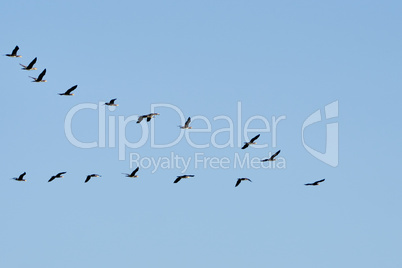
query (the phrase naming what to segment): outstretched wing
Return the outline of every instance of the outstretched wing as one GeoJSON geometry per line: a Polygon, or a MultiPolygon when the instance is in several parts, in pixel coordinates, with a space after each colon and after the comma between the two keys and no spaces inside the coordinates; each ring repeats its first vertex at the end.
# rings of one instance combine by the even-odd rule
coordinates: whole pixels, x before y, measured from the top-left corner
{"type": "Polygon", "coordinates": [[[45,68],[39,76],[38,76],[37,80],[40,81],[41,81],[46,73],[46,69],[45,68]]]}
{"type": "Polygon", "coordinates": [[[114,103],[116,99],[117,98],[110,100],[110,104],[114,104],[114,103]]]}
{"type": "Polygon", "coordinates": [[[317,181],[316,180],[315,184],[318,184],[326,180],[324,179],[321,180],[317,181]]]}
{"type": "Polygon", "coordinates": [[[18,179],[20,180],[24,179],[23,178],[26,174],[26,172],[25,172],[21,174],[18,179]]]}
{"type": "Polygon", "coordinates": [[[248,147],[250,145],[247,143],[245,143],[243,147],[240,149],[244,149],[248,147]]]}
{"type": "Polygon", "coordinates": [[[179,182],[181,179],[181,177],[177,177],[174,182],[175,183],[179,182]]]}
{"type": "Polygon", "coordinates": [[[57,176],[53,176],[47,181],[49,182],[53,181],[56,177],[57,176]]]}
{"type": "Polygon", "coordinates": [[[191,121],[191,119],[189,116],[187,120],[185,123],[185,126],[187,129],[191,121]]]}
{"type": "Polygon", "coordinates": [[[75,90],[76,89],[78,85],[76,85],[67,90],[64,94],[66,95],[71,94],[71,92],[75,90]]]}
{"type": "Polygon", "coordinates": [[[250,142],[251,143],[252,143],[259,138],[260,134],[258,134],[258,135],[251,139],[250,142]]]}
{"type": "Polygon", "coordinates": [[[64,174],[66,174],[66,172],[61,172],[59,173],[55,176],[59,177],[64,174]]]}
{"type": "Polygon", "coordinates": [[[131,176],[136,176],[134,175],[138,172],[139,168],[138,166],[132,173],[131,176]]]}
{"type": "Polygon", "coordinates": [[[235,185],[236,188],[241,182],[241,179],[238,179],[235,185]]]}
{"type": "Polygon", "coordinates": [[[276,153],[271,156],[271,159],[274,159],[278,154],[279,156],[280,151],[279,149],[276,153]]]}
{"type": "Polygon", "coordinates": [[[91,179],[91,175],[88,175],[86,178],[85,183],[86,183],[91,179]]]}
{"type": "Polygon", "coordinates": [[[139,116],[138,121],[137,119],[137,123],[139,123],[143,120],[144,116],[139,116]]]}
{"type": "Polygon", "coordinates": [[[17,55],[17,50],[18,52],[19,48],[17,45],[12,52],[12,55],[15,55],[13,56],[17,55]]]}
{"type": "Polygon", "coordinates": [[[28,69],[32,69],[33,65],[36,63],[37,59],[36,56],[26,68],[28,69]]]}
{"type": "Polygon", "coordinates": [[[148,117],[147,118],[147,122],[148,122],[153,118],[150,116],[148,117]]]}

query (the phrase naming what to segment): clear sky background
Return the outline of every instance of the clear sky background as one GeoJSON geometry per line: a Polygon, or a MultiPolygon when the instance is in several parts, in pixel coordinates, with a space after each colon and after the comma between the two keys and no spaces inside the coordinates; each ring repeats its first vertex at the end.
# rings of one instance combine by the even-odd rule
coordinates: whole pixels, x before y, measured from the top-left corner
{"type": "MultiPolygon", "coordinates": [[[[2,104],[0,151],[0,267],[9,267],[357,267],[402,267],[401,168],[401,98],[402,44],[401,19],[402,5],[400,1],[158,1],[17,1],[0,3],[1,17],[0,54],[10,53],[17,44],[22,58],[0,57],[2,104]],[[105,102],[117,97],[118,108],[106,110],[106,118],[126,117],[149,113],[153,104],[163,103],[177,106],[185,116],[204,116],[211,121],[212,133],[190,133],[192,141],[201,144],[210,141],[213,131],[229,127],[226,121],[212,119],[224,115],[237,122],[238,101],[242,108],[242,132],[246,119],[256,115],[263,116],[272,124],[272,117],[287,116],[278,125],[275,147],[272,143],[272,133],[262,133],[257,144],[269,144],[267,148],[239,149],[238,125],[234,125],[234,147],[196,149],[184,139],[171,148],[152,148],[150,139],[140,148],[126,150],[126,160],[119,160],[118,146],[88,149],[78,148],[66,139],[64,123],[67,113],[78,104],[105,102]],[[313,113],[335,101],[339,101],[339,117],[328,121],[339,124],[339,166],[332,167],[313,157],[303,146],[301,136],[303,122],[313,113]],[[174,179],[183,172],[179,167],[153,169],[141,167],[138,179],[126,178],[121,173],[131,173],[129,153],[151,158],[170,157],[172,152],[181,157],[194,159],[195,153],[218,158],[229,157],[231,168],[195,167],[193,163],[185,173],[196,176],[173,185],[174,179]],[[280,149],[287,167],[267,169],[233,166],[235,155],[263,158],[280,149]],[[38,56],[37,71],[22,71],[18,63],[27,64],[38,56]],[[37,76],[45,67],[47,83],[32,83],[28,75],[37,76]],[[79,85],[73,97],[57,96],[75,84],[79,85]],[[50,176],[66,170],[66,177],[47,183],[50,176]],[[22,183],[10,180],[25,171],[28,182],[22,183]],[[318,187],[305,187],[304,183],[323,179],[327,180],[318,187]],[[238,177],[248,177],[253,181],[234,186],[238,177]],[[103,175],[84,184],[85,176],[92,173],[103,175]]],[[[180,116],[169,108],[160,108],[154,121],[155,141],[159,144],[174,140],[180,133],[180,116]]],[[[76,114],[72,126],[74,135],[82,142],[98,141],[98,111],[86,109],[76,114]]],[[[306,129],[306,144],[325,152],[326,119],[306,129]]],[[[133,143],[141,137],[142,126],[131,121],[126,128],[125,137],[133,143]]],[[[219,143],[225,143],[230,135],[226,132],[216,136],[219,143]]],[[[193,120],[193,129],[206,128],[204,121],[193,120]]],[[[249,128],[263,128],[263,121],[253,121],[249,128]]],[[[116,146],[122,132],[116,126],[116,146]]]]}

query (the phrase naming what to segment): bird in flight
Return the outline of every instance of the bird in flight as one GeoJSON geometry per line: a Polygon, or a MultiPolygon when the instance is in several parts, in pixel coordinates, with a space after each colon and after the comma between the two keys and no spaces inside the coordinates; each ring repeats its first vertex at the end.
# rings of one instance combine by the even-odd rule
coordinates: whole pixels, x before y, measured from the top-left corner
{"type": "Polygon", "coordinates": [[[275,157],[280,153],[280,150],[279,150],[274,154],[270,157],[271,158],[261,160],[261,162],[272,161],[276,161],[275,157]]]}
{"type": "Polygon", "coordinates": [[[49,182],[50,182],[57,178],[63,178],[63,174],[67,173],[65,172],[61,172],[51,177],[48,181],[49,182]]]}
{"type": "Polygon", "coordinates": [[[17,50],[18,52],[19,48],[17,45],[12,52],[11,54],[5,54],[5,56],[12,57],[22,57],[21,55],[17,55],[17,50]]]}
{"type": "Polygon", "coordinates": [[[174,182],[175,183],[177,183],[182,179],[193,177],[195,176],[193,175],[184,175],[180,176],[177,176],[177,177],[174,182]]]}
{"type": "Polygon", "coordinates": [[[139,168],[138,166],[131,174],[125,173],[121,173],[126,175],[126,177],[135,178],[139,176],[135,174],[138,172],[139,168]]]}
{"type": "Polygon", "coordinates": [[[14,177],[16,178],[12,178],[17,181],[25,181],[27,180],[23,178],[26,174],[26,172],[22,173],[18,178],[14,177]]]}
{"type": "Polygon", "coordinates": [[[90,174],[92,175],[88,175],[86,178],[85,183],[86,183],[93,177],[102,177],[100,175],[96,174],[90,174]]]}
{"type": "Polygon", "coordinates": [[[105,105],[110,106],[118,106],[118,104],[115,104],[115,100],[118,100],[116,98],[111,100],[109,101],[111,102],[106,102],[105,105]]]}
{"type": "Polygon", "coordinates": [[[74,91],[77,87],[79,85],[75,85],[73,86],[65,92],[63,93],[59,93],[59,95],[69,96],[73,96],[75,94],[70,92],[74,91]]]}
{"type": "Polygon", "coordinates": [[[26,66],[22,64],[19,64],[23,67],[22,70],[37,70],[37,68],[35,67],[33,67],[37,60],[36,56],[30,63],[26,66]]]}
{"type": "Polygon", "coordinates": [[[178,126],[182,129],[190,129],[193,128],[189,126],[190,122],[191,122],[191,118],[189,116],[187,120],[184,125],[185,126],[178,126]]]}
{"type": "Polygon", "coordinates": [[[316,186],[320,185],[320,183],[325,181],[325,179],[321,179],[323,180],[316,181],[312,183],[310,183],[304,184],[307,186],[316,186]]]}
{"type": "Polygon", "coordinates": [[[255,141],[256,140],[259,138],[260,134],[259,134],[253,138],[248,142],[245,142],[244,146],[240,149],[245,149],[251,144],[256,144],[255,141]]]}
{"type": "Polygon", "coordinates": [[[30,79],[31,77],[34,81],[31,82],[47,82],[47,80],[43,80],[43,78],[46,73],[46,69],[44,69],[40,74],[38,77],[39,78],[35,78],[30,76],[30,79]]]}
{"type": "Polygon", "coordinates": [[[157,115],[159,115],[159,113],[150,113],[150,114],[139,116],[138,121],[137,119],[137,123],[139,123],[145,118],[147,119],[147,123],[148,122],[154,117],[157,115]]]}
{"type": "Polygon", "coordinates": [[[250,179],[246,178],[238,178],[237,183],[236,181],[235,187],[237,187],[241,182],[246,180],[252,182],[250,179]]]}

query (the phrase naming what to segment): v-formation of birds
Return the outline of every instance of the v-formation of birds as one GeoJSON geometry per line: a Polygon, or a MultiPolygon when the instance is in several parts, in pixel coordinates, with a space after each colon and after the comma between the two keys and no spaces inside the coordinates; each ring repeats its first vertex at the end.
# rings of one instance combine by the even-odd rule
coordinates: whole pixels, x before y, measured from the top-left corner
{"type": "MultiPolygon", "coordinates": [[[[36,56],[28,65],[19,64],[22,66],[22,70],[29,70],[27,71],[38,70],[34,66],[38,60],[36,56]]],[[[149,113],[151,114],[142,115],[138,117],[137,123],[140,123],[144,118],[148,122],[157,115],[160,113],[149,113]]],[[[46,73],[46,69],[44,69],[37,78],[30,76],[28,76],[34,80],[31,82],[46,82],[48,81],[43,79],[46,73]]],[[[10,54],[4,54],[6,56],[14,58],[18,58],[23,57],[18,54],[19,47],[17,45],[10,54]]],[[[71,93],[78,87],[78,85],[74,85],[63,93],[59,93],[59,95],[66,96],[72,96],[75,94],[71,93]]],[[[260,137],[260,133],[254,137],[248,142],[245,142],[244,146],[240,149],[246,149],[249,145],[256,144],[256,140],[260,137]]],[[[63,175],[67,172],[61,172],[49,178],[48,183],[58,178],[63,178],[63,175]]],[[[182,179],[191,178],[195,175],[182,175],[177,177],[174,181],[174,183],[178,183],[182,179]]],[[[275,157],[279,155],[280,151],[279,150],[269,158],[261,160],[261,162],[272,161],[276,161],[275,157]]],[[[182,129],[190,129],[193,127],[189,126],[191,120],[190,116],[188,118],[183,126],[178,126],[182,129]]],[[[126,177],[135,178],[139,176],[135,174],[140,170],[138,166],[133,172],[129,174],[125,173],[126,177]]],[[[313,182],[305,184],[307,186],[318,186],[322,182],[326,180],[324,179],[313,182]]],[[[238,178],[236,182],[235,187],[239,186],[242,181],[246,181],[253,182],[248,178],[238,178]]],[[[20,176],[12,179],[18,181],[27,181],[24,178],[27,172],[23,172],[20,176]]],[[[119,106],[114,102],[118,99],[114,98],[104,104],[108,106],[119,106]]],[[[102,177],[97,174],[91,174],[86,177],[85,182],[86,184],[92,177],[102,177]]]]}

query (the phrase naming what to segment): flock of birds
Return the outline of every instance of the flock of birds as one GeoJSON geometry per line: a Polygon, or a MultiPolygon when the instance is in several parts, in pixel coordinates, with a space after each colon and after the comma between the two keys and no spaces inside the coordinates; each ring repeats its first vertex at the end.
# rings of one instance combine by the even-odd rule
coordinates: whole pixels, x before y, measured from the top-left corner
{"type": "MultiPolygon", "coordinates": [[[[34,66],[37,61],[36,57],[27,65],[20,64],[23,70],[31,71],[32,70],[38,70],[34,66]]],[[[152,113],[144,115],[140,115],[136,123],[141,123],[141,121],[145,119],[148,122],[157,115],[160,113],[152,113]]],[[[44,69],[37,78],[30,76],[28,76],[34,80],[31,82],[46,82],[48,81],[43,79],[46,73],[46,69],[44,69]]],[[[17,54],[20,47],[16,46],[10,54],[5,54],[5,56],[15,58],[19,58],[23,56],[17,54]]],[[[71,93],[78,87],[78,85],[74,85],[63,93],[59,93],[59,95],[66,96],[72,96],[75,94],[71,93]]],[[[258,134],[249,141],[245,143],[241,149],[246,149],[249,145],[256,144],[256,140],[261,136],[258,134]]],[[[130,178],[138,178],[137,172],[139,171],[139,166],[131,173],[121,173],[130,178]]],[[[173,183],[178,183],[180,180],[194,177],[196,175],[181,175],[176,178],[173,183]]],[[[279,156],[280,150],[279,150],[269,158],[261,160],[261,162],[272,161],[276,161],[275,157],[279,156]]],[[[183,126],[178,126],[182,129],[191,129],[190,122],[191,124],[191,119],[189,116],[188,118],[183,126]]],[[[63,178],[63,175],[67,172],[61,172],[49,178],[48,183],[58,178],[63,178]]],[[[325,181],[325,179],[321,179],[312,183],[307,183],[303,185],[310,186],[318,186],[320,183],[325,181]]],[[[236,182],[235,187],[239,186],[242,181],[246,181],[253,182],[248,178],[238,178],[236,182]]],[[[114,102],[118,99],[114,98],[104,104],[108,106],[119,106],[114,102]]],[[[18,177],[12,178],[13,180],[20,181],[27,181],[23,177],[27,174],[25,172],[18,177]]],[[[98,174],[91,174],[86,177],[84,182],[87,183],[91,178],[96,177],[102,177],[98,174]]]]}

